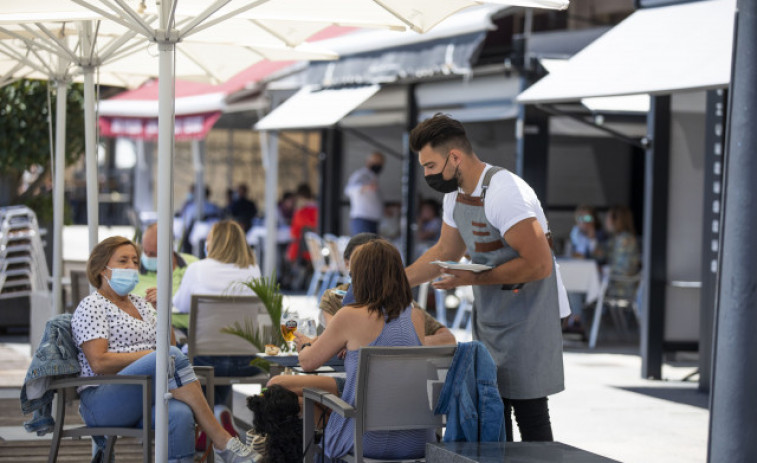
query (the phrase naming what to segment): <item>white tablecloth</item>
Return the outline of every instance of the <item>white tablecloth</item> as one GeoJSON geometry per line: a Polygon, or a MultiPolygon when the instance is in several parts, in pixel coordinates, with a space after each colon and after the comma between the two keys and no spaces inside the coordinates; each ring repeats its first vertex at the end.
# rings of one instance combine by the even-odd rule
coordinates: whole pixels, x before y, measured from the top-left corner
{"type": "Polygon", "coordinates": [[[573,292],[584,293],[586,296],[586,303],[591,303],[597,300],[600,294],[601,288],[601,276],[597,264],[594,260],[574,259],[558,259],[557,262],[561,276],[565,287],[568,292],[573,292]]]}

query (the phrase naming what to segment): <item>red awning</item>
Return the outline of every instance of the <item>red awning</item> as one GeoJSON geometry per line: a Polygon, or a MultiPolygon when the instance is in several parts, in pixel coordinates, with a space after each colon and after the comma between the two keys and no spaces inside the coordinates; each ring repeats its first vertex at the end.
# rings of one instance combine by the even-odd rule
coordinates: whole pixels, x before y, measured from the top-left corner
{"type": "MultiPolygon", "coordinates": [[[[157,140],[158,134],[158,120],[154,118],[143,118],[100,116],[99,123],[101,135],[108,137],[124,137],[149,140],[157,140]]],[[[221,115],[220,111],[175,117],[175,140],[180,141],[204,139],[221,115]]]]}

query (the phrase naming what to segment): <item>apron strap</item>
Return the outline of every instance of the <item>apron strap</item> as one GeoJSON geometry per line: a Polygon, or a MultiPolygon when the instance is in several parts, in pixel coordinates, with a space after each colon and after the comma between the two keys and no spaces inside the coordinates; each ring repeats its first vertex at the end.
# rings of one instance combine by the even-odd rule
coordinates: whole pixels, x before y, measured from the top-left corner
{"type": "Polygon", "coordinates": [[[482,184],[482,189],[481,196],[482,202],[485,198],[485,196],[491,180],[493,176],[500,171],[504,170],[502,167],[494,166],[485,173],[484,178],[482,184]]]}

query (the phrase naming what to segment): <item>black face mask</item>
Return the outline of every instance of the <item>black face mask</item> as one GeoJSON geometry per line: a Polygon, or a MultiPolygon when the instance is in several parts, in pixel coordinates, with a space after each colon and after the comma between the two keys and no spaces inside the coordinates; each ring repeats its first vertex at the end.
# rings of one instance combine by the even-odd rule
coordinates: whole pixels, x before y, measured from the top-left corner
{"type": "Polygon", "coordinates": [[[439,173],[435,174],[426,175],[425,179],[428,185],[433,189],[442,193],[449,193],[458,189],[459,185],[456,175],[453,174],[452,178],[448,179],[443,179],[443,172],[449,159],[449,154],[442,169],[439,173]]]}
{"type": "Polygon", "coordinates": [[[368,168],[372,171],[377,175],[380,174],[383,168],[383,165],[379,164],[374,164],[376,165],[372,165],[368,168]]]}

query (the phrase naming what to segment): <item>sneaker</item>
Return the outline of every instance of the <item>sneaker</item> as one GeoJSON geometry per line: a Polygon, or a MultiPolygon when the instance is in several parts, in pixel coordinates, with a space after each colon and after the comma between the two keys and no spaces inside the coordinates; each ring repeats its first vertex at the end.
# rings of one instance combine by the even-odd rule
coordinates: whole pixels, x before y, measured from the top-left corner
{"type": "Polygon", "coordinates": [[[265,457],[265,452],[266,436],[256,434],[252,428],[246,432],[246,445],[252,448],[253,451],[265,457]]]}
{"type": "Polygon", "coordinates": [[[215,455],[222,463],[255,463],[260,460],[257,454],[249,447],[244,444],[236,437],[232,437],[228,442],[225,450],[221,451],[215,450],[215,455]]]}
{"type": "Polygon", "coordinates": [[[214,413],[216,418],[225,430],[233,437],[238,437],[240,434],[236,429],[233,423],[233,416],[229,408],[224,405],[215,405],[214,409],[214,413]]]}

